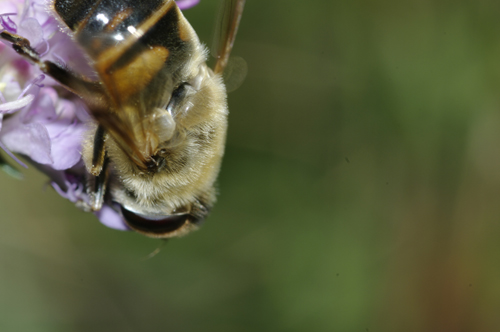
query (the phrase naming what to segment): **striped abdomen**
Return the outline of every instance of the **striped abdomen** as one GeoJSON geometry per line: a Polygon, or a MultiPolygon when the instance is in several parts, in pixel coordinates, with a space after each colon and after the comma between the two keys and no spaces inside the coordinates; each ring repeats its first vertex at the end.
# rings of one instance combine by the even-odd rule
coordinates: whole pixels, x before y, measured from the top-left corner
{"type": "Polygon", "coordinates": [[[94,62],[94,67],[105,85],[112,100],[119,106],[132,103],[136,105],[138,101],[142,104],[141,113],[166,103],[175,83],[175,75],[188,61],[193,45],[192,40],[194,33],[173,0],[72,0],[55,0],[53,5],[55,11],[66,25],[73,31],[75,38],[94,62]]]}

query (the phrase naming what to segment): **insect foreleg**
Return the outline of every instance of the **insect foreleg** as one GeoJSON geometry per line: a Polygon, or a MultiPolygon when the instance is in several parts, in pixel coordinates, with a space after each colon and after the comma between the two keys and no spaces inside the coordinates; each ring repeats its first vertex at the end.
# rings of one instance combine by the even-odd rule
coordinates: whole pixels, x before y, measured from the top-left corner
{"type": "Polygon", "coordinates": [[[92,210],[97,211],[101,209],[103,205],[106,192],[107,182],[108,182],[109,172],[108,168],[109,160],[105,155],[103,161],[101,172],[98,176],[90,176],[88,189],[88,193],[90,197],[90,205],[92,210]]]}
{"type": "Polygon", "coordinates": [[[40,61],[39,55],[30,45],[29,40],[18,35],[6,31],[0,32],[0,37],[5,40],[13,44],[13,49],[19,54],[29,59],[39,65],[40,61]]]}
{"type": "Polygon", "coordinates": [[[91,175],[97,176],[101,173],[105,162],[106,151],[104,146],[106,134],[104,127],[102,125],[98,125],[94,136],[94,140],[92,160],[92,167],[90,171],[91,175]]]}

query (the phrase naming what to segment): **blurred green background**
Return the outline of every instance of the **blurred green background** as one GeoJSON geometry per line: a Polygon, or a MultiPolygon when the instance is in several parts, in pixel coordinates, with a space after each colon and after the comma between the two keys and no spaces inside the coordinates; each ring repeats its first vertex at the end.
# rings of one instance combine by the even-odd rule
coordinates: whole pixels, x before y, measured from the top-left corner
{"type": "MultiPolygon", "coordinates": [[[[249,70],[245,83],[229,96],[231,114],[226,154],[219,182],[220,200],[202,230],[182,239],[169,241],[153,259],[144,259],[162,243],[133,233],[107,230],[92,215],[81,212],[50,189],[42,190],[46,180],[32,169],[26,172],[26,180],[19,182],[1,173],[0,292],[0,331],[358,331],[451,331],[499,331],[500,321],[500,39],[500,2],[492,0],[468,1],[423,0],[397,1],[248,1],[233,54],[246,58],[249,70]]],[[[199,6],[185,13],[204,41],[210,43],[217,3],[203,0],[199,6]]]]}

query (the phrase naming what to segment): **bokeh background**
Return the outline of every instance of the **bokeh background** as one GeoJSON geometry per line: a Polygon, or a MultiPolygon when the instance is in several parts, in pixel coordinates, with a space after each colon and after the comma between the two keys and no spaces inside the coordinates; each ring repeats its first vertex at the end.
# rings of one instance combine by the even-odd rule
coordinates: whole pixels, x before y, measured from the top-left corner
{"type": "MultiPolygon", "coordinates": [[[[228,97],[231,111],[226,155],[219,181],[220,199],[202,230],[182,239],[169,241],[153,259],[145,258],[162,243],[133,233],[106,229],[90,214],[83,213],[45,186],[46,179],[31,168],[21,182],[0,173],[0,331],[242,331],[369,331],[482,332],[500,330],[500,24],[500,2],[493,0],[264,1],[248,0],[234,53],[246,59],[249,69],[245,83],[228,97]]],[[[203,40],[210,44],[217,5],[216,1],[203,0],[199,6],[185,13],[203,40]]]]}

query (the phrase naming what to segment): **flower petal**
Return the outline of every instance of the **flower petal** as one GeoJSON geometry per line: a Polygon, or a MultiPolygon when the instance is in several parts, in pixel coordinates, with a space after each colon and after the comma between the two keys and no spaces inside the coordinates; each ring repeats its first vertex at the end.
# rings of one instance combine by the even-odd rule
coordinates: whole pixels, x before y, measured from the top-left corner
{"type": "Polygon", "coordinates": [[[51,154],[53,161],[52,167],[57,170],[64,170],[72,167],[80,161],[81,157],[81,149],[82,139],[86,128],[82,125],[50,124],[46,126],[51,140],[51,154]],[[57,133],[57,135],[52,135],[57,133]]]}
{"type": "Polygon", "coordinates": [[[42,28],[39,22],[34,18],[30,17],[24,19],[21,23],[18,30],[18,34],[30,40],[31,46],[35,47],[42,42],[43,37],[43,33],[42,28]]]}
{"type": "MultiPolygon", "coordinates": [[[[49,135],[45,127],[38,123],[31,123],[24,125],[20,125],[13,128],[1,135],[2,140],[8,149],[14,152],[23,154],[29,157],[34,161],[43,164],[52,164],[53,162],[51,155],[51,147],[49,135]]],[[[8,125],[6,120],[4,124],[7,129],[8,125]]]]}
{"type": "Polygon", "coordinates": [[[128,226],[125,223],[123,219],[120,214],[111,207],[105,204],[99,211],[93,213],[97,216],[101,223],[108,227],[119,230],[130,230],[128,226]]]}
{"type": "Polygon", "coordinates": [[[50,93],[52,89],[43,89],[38,94],[34,102],[30,108],[29,111],[24,114],[22,119],[23,123],[34,122],[40,122],[44,124],[50,122],[55,121],[57,117],[56,110],[54,106],[54,102],[52,98],[50,93]]]}
{"type": "Polygon", "coordinates": [[[7,101],[12,101],[17,100],[21,92],[21,89],[19,84],[14,76],[10,74],[7,74],[1,78],[0,83],[0,90],[4,99],[7,101]]]}
{"type": "Polygon", "coordinates": [[[18,8],[14,3],[10,2],[5,2],[7,3],[2,3],[2,7],[0,9],[0,15],[11,14],[11,12],[14,18],[14,15],[17,15],[18,9],[18,8]]]}

